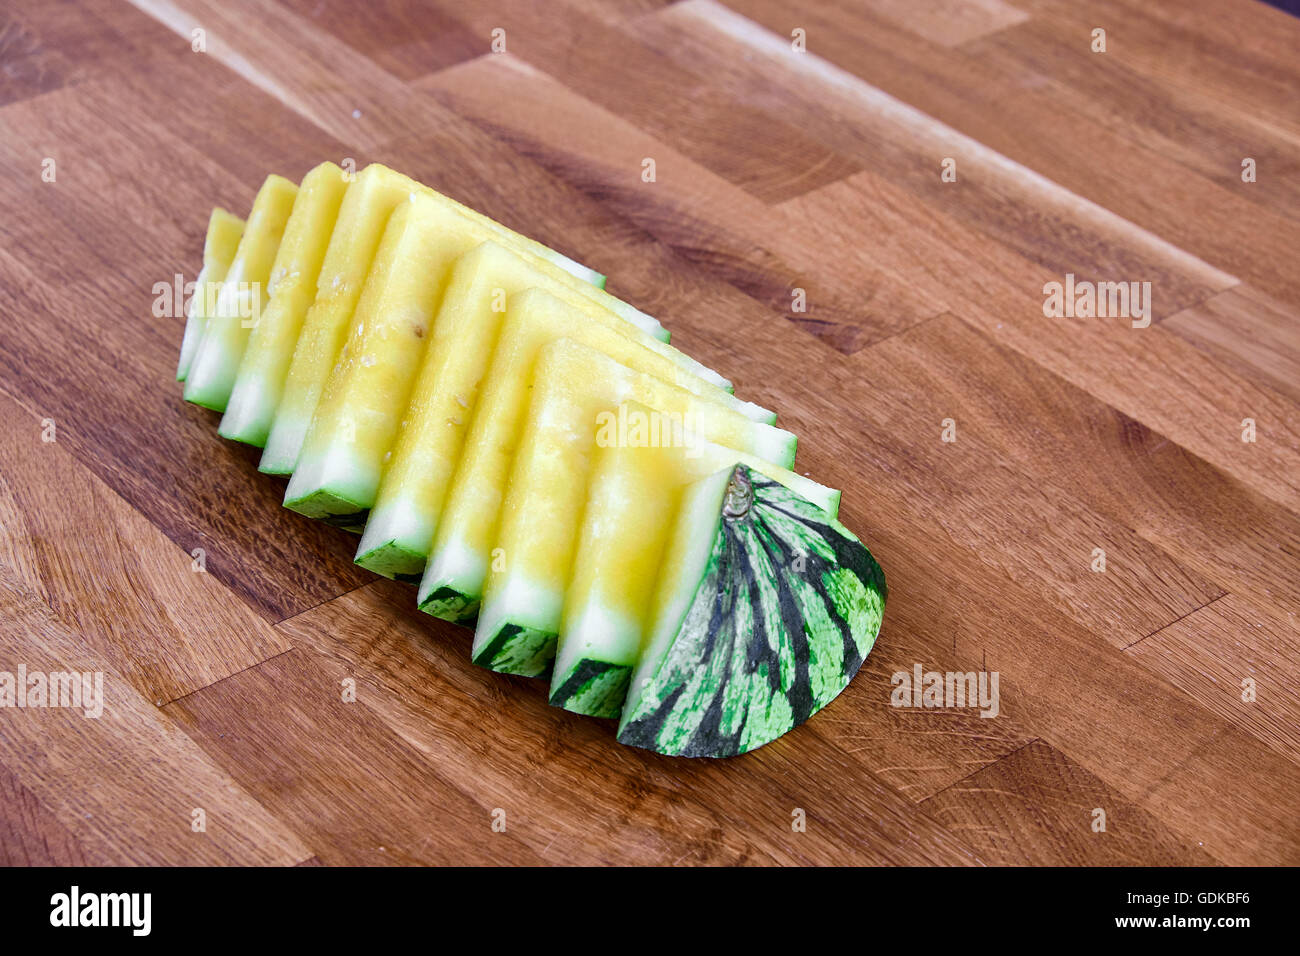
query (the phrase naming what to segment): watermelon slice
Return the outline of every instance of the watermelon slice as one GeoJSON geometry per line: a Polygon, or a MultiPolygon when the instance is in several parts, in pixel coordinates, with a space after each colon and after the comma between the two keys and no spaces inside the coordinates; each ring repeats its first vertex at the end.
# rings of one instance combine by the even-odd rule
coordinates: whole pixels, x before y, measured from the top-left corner
{"type": "MultiPolygon", "coordinates": [[[[665,444],[651,447],[616,443],[597,448],[571,576],[567,588],[551,686],[551,703],[578,713],[609,718],[619,716],[632,669],[637,660],[659,566],[677,505],[686,485],[740,463],[781,483],[825,512],[828,521],[838,512],[839,492],[744,453],[698,439],[683,445],[665,444]]],[[[647,421],[652,411],[636,403],[628,403],[629,416],[642,415],[647,421]]]]}
{"type": "MultiPolygon", "coordinates": [[[[600,275],[470,210],[456,202],[384,166],[372,163],[357,175],[342,204],[321,271],[317,298],[305,318],[259,469],[265,473],[291,475],[321,395],[352,328],[354,313],[392,211],[414,194],[426,196],[449,211],[460,214],[461,228],[472,230],[476,242],[489,236],[552,267],[576,288],[596,290],[588,284],[600,275]]],[[[657,321],[628,307],[639,321],[667,337],[657,321]]]]}
{"type": "MultiPolygon", "coordinates": [[[[692,383],[692,389],[712,395],[759,420],[772,420],[772,413],[734,399],[723,388],[727,381],[646,331],[631,324],[589,296],[576,294],[552,275],[495,242],[487,240],[462,257],[453,270],[408,409],[402,402],[406,420],[391,447],[391,456],[376,494],[372,485],[354,488],[348,500],[354,512],[373,505],[357,554],[357,563],[387,576],[416,581],[423,571],[463,449],[466,439],[478,429],[496,426],[495,435],[510,434],[525,402],[530,365],[498,343],[503,328],[515,328],[525,302],[553,304],[523,311],[550,330],[550,337],[596,335],[606,351],[642,355],[656,362],[657,374],[692,383]],[[481,415],[480,383],[492,401],[481,415]]],[[[370,456],[376,468],[388,448],[387,444],[370,456]]],[[[532,344],[526,358],[529,364],[540,342],[532,344]]]]}
{"type": "Polygon", "coordinates": [[[176,377],[178,381],[185,382],[195,353],[207,325],[209,314],[214,308],[221,284],[234,258],[245,227],[244,220],[218,207],[211,212],[204,245],[203,264],[195,282],[195,291],[186,308],[186,323],[176,377]]]}
{"type": "Polygon", "coordinates": [[[250,332],[274,292],[271,282],[271,270],[297,191],[297,186],[283,177],[271,175],[265,181],[256,197],[237,251],[226,274],[187,375],[184,396],[186,400],[224,413],[250,332]]]}
{"type": "MultiPolygon", "coordinates": [[[[353,320],[351,335],[325,388],[286,493],[285,506],[305,514],[356,529],[367,522],[385,464],[392,450],[427,346],[434,352],[436,395],[421,391],[416,406],[462,415],[452,400],[475,393],[476,373],[491,353],[497,328],[512,295],[531,285],[551,283],[560,291],[569,288],[549,263],[510,251],[485,237],[490,231],[427,194],[417,193],[400,205],[390,221],[353,320]],[[465,258],[451,294],[444,303],[444,290],[454,262],[478,242],[465,258]],[[455,361],[447,362],[448,350],[455,352],[455,361]]],[[[714,374],[619,316],[591,305],[598,319],[629,335],[639,335],[703,374],[714,374]]],[[[438,437],[422,444],[421,453],[436,458],[441,451],[438,437]]],[[[438,430],[448,442],[455,439],[443,422],[438,430]]],[[[431,482],[437,471],[429,471],[424,479],[431,482]]]]}
{"type": "Polygon", "coordinates": [[[272,267],[270,284],[274,294],[251,333],[218,432],[226,438],[264,447],[281,394],[305,314],[315,298],[320,269],[348,183],[343,169],[327,161],[310,170],[302,181],[272,267]]]}
{"type": "Polygon", "coordinates": [[[370,166],[351,184],[334,164],[323,163],[298,187],[274,175],[262,186],[246,224],[220,209],[213,212],[177,371],[188,399],[225,411],[220,433],[265,448],[260,469],[292,476],[284,499],[289,508],[357,530],[365,523],[357,562],[391,576],[418,580],[420,609],[450,620],[475,621],[472,659],[497,671],[538,677],[552,668],[550,702],[580,714],[618,719],[618,740],[669,755],[723,757],[746,753],[804,722],[843,690],[875,643],[885,606],[885,578],[871,554],[838,520],[839,492],[792,472],[796,436],[773,426],[774,413],[734,397],[726,379],[668,345],[666,332],[654,319],[602,291],[605,278],[382,166],[370,166]]]}
{"type": "Polygon", "coordinates": [[[482,594],[472,654],[475,662],[495,670],[526,676],[542,675],[553,657],[583,506],[592,452],[606,426],[618,428],[609,418],[619,406],[631,400],[657,410],[661,439],[684,441],[693,434],[785,467],[793,463],[796,442],[793,434],[747,418],[732,409],[623,365],[601,352],[569,339],[559,339],[543,347],[533,373],[533,395],[510,472],[493,549],[486,563],[482,555],[434,554],[421,585],[421,609],[442,611],[467,609],[482,594]],[[455,578],[446,573],[455,558],[455,578]],[[486,575],[480,589],[478,575],[486,575]]]}
{"type": "Polygon", "coordinates": [[[411,191],[407,185],[384,176],[381,167],[370,166],[361,172],[345,193],[321,268],[316,296],[304,319],[286,377],[280,403],[275,413],[258,469],[266,473],[288,475],[293,471],[322,388],[337,359],[372,262],[390,214],[411,191]]]}
{"type": "Polygon", "coordinates": [[[884,575],[869,551],[840,523],[790,489],[742,464],[695,482],[683,494],[660,567],[645,638],[630,680],[617,736],[621,742],[671,755],[725,757],[747,752],[789,731],[831,701],[850,681],[873,646],[881,624],[886,594],[884,575]]]}
{"type": "Polygon", "coordinates": [[[473,240],[469,230],[460,228],[464,217],[418,193],[400,204],[390,219],[358,304],[349,338],[325,386],[285,496],[285,506],[312,517],[328,519],[342,526],[360,528],[372,504],[384,465],[409,401],[411,390],[427,345],[434,335],[435,319],[452,263],[473,240]]]}

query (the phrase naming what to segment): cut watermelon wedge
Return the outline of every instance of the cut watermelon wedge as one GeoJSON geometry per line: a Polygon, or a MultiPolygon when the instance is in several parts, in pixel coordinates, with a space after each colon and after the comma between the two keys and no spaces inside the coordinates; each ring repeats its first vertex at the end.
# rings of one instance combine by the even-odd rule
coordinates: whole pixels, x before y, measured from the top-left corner
{"type": "Polygon", "coordinates": [[[204,244],[203,264],[195,283],[195,291],[186,308],[186,323],[176,377],[178,381],[185,382],[195,353],[205,331],[210,313],[214,310],[222,281],[225,277],[234,258],[245,227],[245,221],[222,209],[214,208],[211,214],[204,244]]]}
{"type": "Polygon", "coordinates": [[[306,312],[315,298],[321,266],[348,183],[342,168],[326,161],[311,170],[302,181],[272,267],[270,283],[272,297],[252,332],[240,363],[219,432],[223,437],[261,447],[265,445],[306,312]]]}
{"type": "Polygon", "coordinates": [[[871,649],[880,628],[886,596],[884,576],[872,555],[843,525],[793,491],[741,464],[696,482],[684,492],[660,566],[645,639],[629,684],[618,732],[620,742],[672,755],[725,757],[747,752],[789,731],[831,701],[848,684],[871,649]]]}
{"type": "Polygon", "coordinates": [[[348,342],[328,380],[285,495],[285,506],[301,513],[359,529],[373,504],[382,470],[404,416],[426,347],[435,335],[435,321],[452,264],[473,239],[459,214],[418,193],[400,204],[390,220],[358,304],[348,342]]]}
{"type": "MultiPolygon", "coordinates": [[[[372,164],[359,173],[343,202],[321,271],[317,297],[305,319],[259,469],[266,473],[292,475],[323,389],[352,330],[354,313],[392,211],[412,196],[424,196],[447,211],[458,215],[456,234],[463,234],[467,247],[490,237],[533,259],[575,288],[605,296],[586,281],[599,275],[420,184],[379,164],[372,164]]],[[[629,307],[629,317],[667,337],[657,321],[629,307]]]]}
{"type": "MultiPolygon", "coordinates": [[[[683,490],[687,485],[740,463],[782,484],[823,511],[828,522],[838,513],[839,492],[744,453],[697,439],[678,445],[613,444],[597,448],[572,571],[567,589],[551,685],[551,704],[591,716],[613,718],[620,714],[631,672],[636,663],[645,630],[658,569],[683,490]]],[[[636,403],[628,403],[628,416],[649,420],[653,411],[636,403]]]]}
{"type": "Polygon", "coordinates": [[[467,609],[482,595],[473,648],[474,662],[498,671],[529,676],[543,674],[553,657],[585,496],[592,452],[597,443],[618,440],[624,425],[617,412],[620,405],[634,401],[656,410],[657,418],[644,424],[647,440],[671,441],[684,442],[695,435],[787,468],[794,460],[795,438],[791,433],[748,419],[733,409],[623,365],[601,352],[569,339],[559,339],[542,348],[533,373],[533,394],[510,473],[491,555],[436,550],[421,586],[421,609],[441,611],[467,609]]]}
{"type": "Polygon", "coordinates": [[[272,175],[267,178],[256,197],[237,251],[223,282],[187,376],[184,394],[185,399],[211,409],[224,412],[251,331],[274,291],[270,283],[272,266],[297,192],[297,186],[283,177],[272,175]]]}
{"type": "Polygon", "coordinates": [[[363,532],[356,561],[382,574],[417,582],[420,609],[451,621],[474,622],[473,662],[505,673],[550,677],[550,703],[580,714],[618,719],[618,740],[669,755],[727,757],[759,747],[808,719],[846,687],[877,639],[886,595],[883,574],[870,553],[838,520],[840,493],[792,472],[796,436],[774,426],[774,413],[734,397],[728,380],[669,345],[659,322],[603,291],[604,277],[383,166],[370,166],[350,182],[338,166],[323,162],[297,186],[277,176],[266,179],[246,223],[220,209],[211,216],[177,371],[187,399],[224,411],[222,436],[264,447],[260,470],[291,476],[284,503],[295,511],[363,532]]]}
{"type": "Polygon", "coordinates": [[[514,440],[515,423],[522,419],[532,361],[544,341],[566,335],[586,341],[625,360],[642,361],[657,374],[721,401],[758,420],[771,421],[772,413],[734,398],[717,383],[725,381],[676,349],[569,288],[519,256],[489,240],[465,255],[455,266],[411,400],[377,493],[358,488],[351,499],[359,509],[373,504],[357,554],[357,563],[386,576],[420,580],[451,488],[469,484],[476,504],[484,503],[490,514],[460,512],[459,528],[477,529],[494,517],[507,471],[493,466],[514,440]]]}
{"type": "Polygon", "coordinates": [[[382,167],[372,166],[363,170],[349,187],[343,199],[320,272],[316,297],[305,317],[285,381],[280,403],[275,413],[259,468],[264,473],[290,475],[295,467],[300,449],[322,390],[348,333],[354,312],[391,212],[412,192],[408,183],[385,176],[382,167]]]}

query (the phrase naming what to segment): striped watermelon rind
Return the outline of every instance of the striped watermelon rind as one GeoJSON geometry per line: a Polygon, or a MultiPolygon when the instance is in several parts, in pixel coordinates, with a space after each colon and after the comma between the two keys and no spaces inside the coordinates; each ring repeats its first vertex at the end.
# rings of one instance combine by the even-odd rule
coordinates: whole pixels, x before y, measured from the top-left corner
{"type": "Polygon", "coordinates": [[[741,754],[762,745],[798,726],[839,694],[861,667],[879,632],[887,592],[883,572],[871,554],[843,525],[783,486],[741,465],[732,470],[725,504],[714,533],[711,551],[678,630],[636,693],[629,696],[619,725],[619,741],[670,755],[720,757],[741,754]]]}
{"type": "Polygon", "coordinates": [[[473,657],[474,663],[492,670],[519,676],[536,677],[545,675],[550,669],[557,637],[555,633],[513,623],[505,623],[499,627],[495,633],[473,657]]]}
{"type": "MultiPolygon", "coordinates": [[[[480,599],[451,586],[437,587],[418,607],[421,611],[449,622],[472,626],[476,620],[480,604],[480,599]]],[[[409,580],[418,586],[423,578],[423,574],[410,576],[409,580]]]]}
{"type": "Polygon", "coordinates": [[[630,666],[587,658],[579,662],[552,691],[549,701],[552,706],[562,707],[573,712],[588,716],[611,719],[619,717],[625,700],[632,673],[630,666]]]}

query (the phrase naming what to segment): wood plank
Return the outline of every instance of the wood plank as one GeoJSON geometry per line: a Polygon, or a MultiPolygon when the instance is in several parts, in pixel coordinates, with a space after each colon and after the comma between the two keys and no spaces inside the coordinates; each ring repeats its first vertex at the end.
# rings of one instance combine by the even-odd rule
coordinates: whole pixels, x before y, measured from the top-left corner
{"type": "Polygon", "coordinates": [[[1296,764],[1277,755],[1273,750],[1259,747],[1254,737],[1233,728],[1211,737],[1174,770],[1155,784],[1142,801],[1155,815],[1179,820],[1181,833],[1221,861],[1233,865],[1295,866],[1300,860],[1300,824],[1293,810],[1300,800],[1300,771],[1296,764]],[[1245,774],[1267,783],[1267,800],[1259,800],[1260,791],[1251,797],[1249,813],[1235,820],[1222,808],[1226,800],[1235,800],[1228,792],[1245,774]]]}
{"type": "Polygon", "coordinates": [[[301,20],[330,34],[399,80],[408,81],[484,54],[490,50],[490,35],[476,35],[454,18],[418,0],[381,0],[360,4],[347,0],[278,0],[301,20]]]}
{"type": "Polygon", "coordinates": [[[28,866],[84,866],[90,864],[84,849],[72,835],[6,767],[0,765],[0,841],[0,864],[7,867],[28,866]]]}
{"type": "MultiPolygon", "coordinates": [[[[130,104],[132,122],[153,127],[160,110],[167,110],[166,141],[182,143],[205,159],[209,182],[184,180],[158,200],[166,208],[179,207],[180,191],[195,188],[207,204],[228,203],[230,209],[246,212],[258,187],[271,171],[297,181],[311,168],[326,158],[343,165],[350,158],[359,170],[373,158],[355,142],[338,138],[299,115],[264,90],[252,86],[213,56],[191,54],[186,50],[158,66],[128,74],[111,85],[112,94],[130,104]],[[198,99],[199,107],[181,109],[183,99],[198,99]],[[190,90],[186,97],[175,91],[190,90]]],[[[191,215],[177,215],[178,224],[194,229],[191,215]]],[[[169,261],[175,261],[177,253],[173,248],[169,261]]],[[[111,190],[106,198],[117,198],[111,190]]]]}
{"type": "Polygon", "coordinates": [[[1294,92],[1300,80],[1300,71],[1295,58],[1296,20],[1277,8],[1254,0],[1190,0],[1178,3],[1145,3],[1140,0],[1099,0],[1085,12],[1066,0],[1015,0],[1016,5],[1038,19],[1051,19],[1089,30],[1104,19],[1111,33],[1117,33],[1124,60],[1142,73],[1213,98],[1219,105],[1219,113],[1247,116],[1264,128],[1294,137],[1300,134],[1300,115],[1296,113],[1294,92]]]}
{"type": "MultiPolygon", "coordinates": [[[[1232,273],[1285,300],[1300,297],[1300,277],[1288,252],[1300,243],[1300,222],[1262,208],[1238,195],[1243,183],[1227,188],[1193,172],[1153,147],[1127,141],[1102,124],[1080,116],[1042,89],[984,59],[937,47],[858,7],[840,4],[804,4],[793,9],[775,0],[733,0],[731,6],[784,38],[796,19],[822,38],[806,56],[821,57],[1067,189],[1128,219],[1218,268],[1232,273]]],[[[1122,272],[1116,278],[1145,279],[1141,273],[1122,272]]],[[[1086,30],[1078,42],[1087,43],[1086,30]]]]}
{"type": "Polygon", "coordinates": [[[1131,142],[1151,148],[1256,206],[1294,219],[1300,212],[1300,158],[1296,157],[1300,136],[1260,120],[1255,102],[1245,110],[1226,110],[1200,83],[1170,83],[1166,78],[1143,71],[1132,59],[1132,29],[1103,12],[1082,16],[1069,12],[1068,19],[1040,10],[1021,24],[963,46],[964,51],[1043,91],[1077,115],[1086,116],[1131,142]],[[1101,69],[1099,58],[1080,37],[1090,38],[1091,25],[1110,24],[1110,41],[1117,44],[1101,69]],[[1253,183],[1242,182],[1242,161],[1248,157],[1256,161],[1256,177],[1253,183]]]}
{"type": "Polygon", "coordinates": [[[600,19],[604,22],[617,23],[639,16],[654,12],[670,5],[677,0],[565,0],[566,8],[572,11],[574,15],[600,19]]]}
{"type": "MultiPolygon", "coordinates": [[[[97,718],[85,716],[86,708],[50,707],[0,707],[0,761],[84,850],[88,859],[112,864],[289,864],[309,856],[303,844],[203,753],[177,726],[140,697],[129,681],[65,626],[5,568],[0,568],[0,670],[16,675],[21,664],[29,674],[102,672],[103,714],[97,718]],[[206,813],[206,831],[197,833],[192,827],[195,808],[206,813]]],[[[4,809],[5,826],[23,825],[10,810],[4,809]]]]}
{"type": "Polygon", "coordinates": [[[1128,648],[1128,652],[1150,669],[1243,731],[1266,743],[1289,761],[1300,764],[1300,632],[1300,622],[1292,610],[1285,622],[1263,612],[1238,595],[1229,594],[1128,648]],[[1246,700],[1249,680],[1252,700],[1246,700]]]}
{"type": "Polygon", "coordinates": [[[87,0],[76,5],[44,3],[40,0],[8,0],[0,20],[0,106],[78,84],[109,72],[120,75],[164,58],[162,39],[164,32],[145,18],[117,6],[110,0],[87,0]]]}
{"type": "MultiPolygon", "coordinates": [[[[994,381],[999,379],[992,344],[970,326],[946,314],[876,346],[858,356],[871,373],[873,387],[884,394],[860,418],[876,434],[891,436],[889,450],[872,449],[878,463],[888,462],[894,483],[903,484],[952,540],[977,550],[988,564],[1015,579],[1054,592],[1053,603],[1120,649],[1222,595],[1223,588],[1181,566],[1176,559],[1143,539],[1123,523],[1079,506],[1041,468],[1007,467],[996,438],[986,438],[984,413],[960,386],[962,367],[994,381]],[[1096,547],[1107,552],[1104,574],[1093,570],[1096,547]],[[956,441],[943,441],[944,421],[954,421],[956,441]]],[[[1044,425],[1025,417],[1018,427],[1039,431],[1044,425]]]]}
{"type": "Polygon", "coordinates": [[[47,47],[33,30],[15,19],[0,20],[0,65],[4,65],[0,77],[0,105],[35,96],[59,88],[74,79],[77,67],[55,49],[47,47]]]}
{"type": "Polygon", "coordinates": [[[241,603],[209,573],[195,571],[197,558],[174,545],[150,522],[91,475],[57,441],[60,423],[54,419],[53,430],[0,393],[0,500],[0,560],[102,659],[110,662],[147,699],[160,705],[286,650],[288,645],[259,617],[241,603]]]}
{"type": "Polygon", "coordinates": [[[862,168],[802,131],[801,125],[782,113],[750,105],[716,82],[712,71],[682,65],[642,44],[633,28],[623,29],[579,14],[558,3],[544,9],[526,0],[503,0],[467,5],[437,0],[440,8],[454,13],[482,34],[498,27],[506,31],[508,55],[522,58],[587,98],[619,114],[643,130],[765,202],[778,202],[839,179],[862,168]],[[566,25],[562,31],[553,28],[557,18],[566,25]]]}
{"type": "MultiPolygon", "coordinates": [[[[950,631],[951,647],[930,639],[936,635],[928,630],[918,633],[898,623],[890,606],[880,637],[860,672],[831,708],[819,715],[813,727],[840,755],[837,763],[862,767],[913,801],[920,802],[1030,742],[1032,734],[1016,716],[1016,700],[1002,696],[996,717],[982,717],[976,704],[962,709],[929,710],[912,706],[897,707],[892,704],[896,673],[912,675],[917,664],[925,671],[966,673],[972,665],[982,669],[981,648],[969,646],[970,633],[950,631]]],[[[889,560],[889,551],[876,551],[880,561],[889,560]]]]}
{"type": "Polygon", "coordinates": [[[938,832],[922,814],[863,772],[848,794],[825,778],[836,756],[802,730],[789,751],[775,744],[752,756],[733,761],[677,761],[636,749],[614,746],[609,725],[547,706],[544,682],[502,676],[472,666],[467,658],[470,633],[414,611],[411,588],[383,580],[278,625],[297,644],[331,661],[331,674],[365,674],[363,699],[391,729],[436,765],[461,768],[457,778],[484,806],[505,808],[508,827],[545,859],[584,862],[806,863],[834,857],[859,862],[966,862],[970,851],[938,832]],[[793,807],[821,807],[823,825],[796,835],[790,829],[793,807]],[[779,764],[782,789],[774,790],[769,760],[779,764]],[[575,803],[571,787],[555,785],[558,779],[576,782],[583,798],[575,803]],[[484,714],[491,712],[494,732],[482,734],[484,714]],[[790,763],[797,752],[804,766],[790,763]],[[865,838],[885,832],[890,839],[865,838]]]}
{"type": "Polygon", "coordinates": [[[863,766],[846,762],[837,747],[801,743],[786,737],[753,753],[753,761],[773,785],[775,792],[767,802],[772,808],[791,809],[784,815],[782,833],[789,847],[800,847],[799,861],[807,865],[817,860],[836,859],[874,865],[981,865],[985,862],[960,836],[948,831],[926,812],[903,800],[863,766]],[[808,831],[793,834],[790,821],[795,808],[806,812],[808,831]],[[825,840],[823,846],[809,846],[809,832],[825,840]]]}
{"type": "Polygon", "coordinates": [[[1001,32],[1028,19],[1028,14],[1004,0],[867,0],[866,5],[877,15],[903,29],[908,30],[940,46],[950,47],[966,43],[988,34],[1001,32]]]}
{"type": "Polygon", "coordinates": [[[1196,844],[1171,832],[1161,822],[1045,742],[1039,739],[926,800],[922,805],[954,831],[962,834],[985,858],[1000,865],[1041,866],[1134,866],[1156,858],[1166,865],[1208,865],[1214,861],[1196,844]],[[1104,824],[1104,830],[1094,830],[1094,823],[1104,824]],[[1104,818],[1094,814],[1097,809],[1104,811],[1104,818]]]}
{"type": "Polygon", "coordinates": [[[829,242],[808,222],[762,202],[652,136],[524,62],[512,57],[485,57],[427,78],[419,84],[459,115],[469,117],[551,172],[627,219],[712,276],[730,283],[847,354],[937,314],[936,303],[876,264],[851,255],[852,244],[829,242]],[[657,181],[647,184],[640,180],[641,159],[652,154],[656,161],[657,181]],[[795,288],[803,290],[806,311],[793,312],[795,288]]]}
{"type": "Polygon", "coordinates": [[[402,81],[325,29],[321,29],[274,0],[247,0],[237,8],[210,0],[130,0],[138,8],[186,39],[197,29],[206,30],[207,54],[331,135],[366,148],[376,148],[415,129],[432,129],[441,121],[440,111],[421,98],[410,94],[402,81]]]}
{"type": "Polygon", "coordinates": [[[310,652],[298,648],[169,705],[165,710],[227,771],[276,815],[302,833],[317,857],[327,864],[443,864],[490,863],[535,864],[541,860],[508,825],[504,834],[492,830],[492,806],[478,801],[449,776],[450,767],[435,768],[383,724],[370,707],[362,690],[354,702],[344,701],[344,689],[310,652]]]}
{"type": "Polygon", "coordinates": [[[1295,305],[1286,305],[1243,285],[1234,288],[1166,318],[1163,326],[1191,343],[1223,365],[1300,403],[1300,344],[1296,343],[1295,330],[1300,319],[1300,312],[1295,305]]]}
{"type": "MultiPolygon", "coordinates": [[[[1218,588],[1199,591],[1206,598],[1236,588],[1262,594],[1268,604],[1284,607],[1300,602],[1300,516],[1274,503],[1169,440],[1035,363],[1031,358],[982,336],[971,338],[945,321],[934,321],[889,346],[912,373],[900,376],[902,395],[910,389],[919,410],[929,408],[930,425],[941,415],[956,414],[963,434],[974,435],[1003,465],[1060,489],[1061,497],[1115,520],[1218,588]]],[[[963,456],[973,450],[959,442],[950,451],[963,456]]],[[[1128,560],[1142,561],[1140,549],[1129,553],[1128,560]]],[[[972,465],[964,473],[979,472],[984,465],[972,465]]]]}
{"type": "Polygon", "coordinates": [[[171,139],[164,123],[135,97],[126,98],[131,105],[121,107],[127,126],[99,129],[93,121],[122,96],[120,80],[100,79],[48,94],[36,102],[12,103],[0,112],[0,153],[7,166],[26,175],[9,177],[3,187],[5,201],[21,205],[28,215],[6,218],[0,228],[0,247],[47,276],[57,268],[63,283],[76,283],[86,291],[132,292],[143,300],[151,285],[132,289],[123,273],[125,265],[148,262],[150,279],[169,278],[159,266],[174,260],[178,243],[197,235],[201,247],[203,224],[195,225],[179,211],[210,208],[210,203],[240,199],[239,208],[247,209],[252,193],[245,200],[217,164],[180,144],[165,157],[154,146],[158,138],[171,139]],[[67,241],[78,255],[50,255],[64,251],[50,234],[50,221],[64,225],[58,239],[67,241]],[[54,160],[54,181],[42,180],[45,159],[54,160]],[[161,186],[173,176],[179,179],[173,191],[161,186]],[[147,144],[132,133],[132,127],[149,140],[147,144]]]}

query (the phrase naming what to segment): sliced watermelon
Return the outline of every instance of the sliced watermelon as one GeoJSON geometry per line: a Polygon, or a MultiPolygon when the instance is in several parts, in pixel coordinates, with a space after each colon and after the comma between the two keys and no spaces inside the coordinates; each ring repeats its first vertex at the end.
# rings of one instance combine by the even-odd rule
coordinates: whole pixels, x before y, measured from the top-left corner
{"type": "Polygon", "coordinates": [[[724,757],[751,751],[799,725],[841,692],[869,654],[881,625],[886,594],[884,574],[868,550],[843,525],[793,491],[741,464],[696,482],[685,491],[661,564],[646,637],[631,679],[617,734],[621,742],[670,755],[724,757]]]}
{"type": "Polygon", "coordinates": [[[659,411],[669,441],[674,423],[681,423],[682,440],[691,433],[785,467],[793,463],[796,442],[793,434],[747,418],[733,409],[623,365],[603,353],[566,338],[546,344],[537,360],[533,376],[533,395],[513,462],[488,567],[463,561],[450,579],[442,552],[435,553],[421,585],[422,609],[429,609],[441,600],[468,603],[479,596],[475,576],[486,572],[473,649],[474,662],[499,671],[527,676],[542,675],[553,657],[594,448],[604,428],[617,428],[609,418],[622,403],[634,401],[659,411]]]}
{"type": "Polygon", "coordinates": [[[272,266],[297,193],[297,185],[282,177],[272,174],[265,181],[256,197],[237,251],[223,282],[187,375],[184,396],[186,400],[224,413],[251,330],[275,291],[270,282],[272,266]]]}
{"type": "Polygon", "coordinates": [[[218,432],[224,437],[264,448],[306,313],[315,298],[321,266],[349,181],[341,168],[327,161],[310,170],[301,183],[271,271],[270,290],[272,296],[249,337],[218,432]]]}
{"type": "Polygon", "coordinates": [[[356,310],[349,338],[322,394],[285,495],[285,506],[301,513],[360,530],[373,503],[383,469],[407,408],[412,388],[428,344],[436,335],[435,320],[453,262],[475,239],[463,216],[417,193],[399,205],[389,221],[356,310]]]}
{"type": "MultiPolygon", "coordinates": [[[[749,455],[698,439],[682,445],[662,444],[655,446],[616,444],[597,448],[564,608],[551,684],[551,704],[591,716],[613,718],[621,712],[627,685],[642,642],[659,567],[675,512],[686,485],[740,463],[785,485],[834,519],[838,510],[839,492],[749,455]]],[[[630,402],[628,415],[650,417],[652,410],[630,402]]]]}
{"type": "Polygon", "coordinates": [[[295,467],[301,446],[322,390],[350,328],[354,311],[391,212],[410,194],[409,184],[386,177],[381,167],[371,166],[361,172],[345,193],[321,268],[316,297],[304,319],[259,467],[265,473],[290,475],[295,467]]]}
{"type": "MultiPolygon", "coordinates": [[[[383,430],[384,441],[391,441],[391,455],[377,493],[354,486],[354,510],[372,506],[357,554],[357,563],[386,576],[418,580],[425,566],[454,478],[459,486],[458,465],[464,452],[480,450],[474,462],[496,455],[501,433],[513,438],[514,423],[522,416],[532,361],[542,341],[562,335],[597,337],[604,351],[645,356],[659,374],[711,394],[758,420],[771,420],[773,414],[733,398],[724,388],[727,381],[604,305],[616,299],[594,290],[577,293],[552,270],[488,240],[464,255],[454,267],[423,363],[404,412],[405,424],[393,439],[383,430]],[[505,337],[512,347],[503,351],[502,328],[522,330],[531,317],[538,323],[525,352],[516,332],[505,337]],[[472,436],[486,428],[495,428],[486,453],[472,436]],[[523,305],[544,301],[552,305],[530,310],[523,305]]],[[[494,518],[504,474],[488,507],[494,518]]],[[[479,528],[483,520],[474,518],[470,526],[479,528]]],[[[390,449],[375,447],[380,457],[390,449]]]]}
{"type": "MultiPolygon", "coordinates": [[[[344,199],[321,271],[318,295],[305,319],[286,380],[284,392],[259,467],[265,473],[292,475],[320,396],[352,329],[355,310],[390,214],[412,195],[422,195],[460,216],[461,227],[472,232],[476,242],[489,237],[549,265],[575,287],[604,295],[586,282],[600,275],[386,167],[373,163],[360,172],[344,199]]],[[[629,320],[640,321],[667,337],[657,321],[629,307],[629,320]]]]}
{"type": "Polygon", "coordinates": [[[218,207],[213,209],[206,234],[202,266],[195,283],[195,291],[186,308],[186,323],[176,377],[178,381],[185,382],[194,356],[206,328],[210,312],[214,309],[221,284],[237,251],[245,226],[245,221],[218,207]]]}
{"type": "Polygon", "coordinates": [[[307,175],[300,190],[278,176],[267,178],[246,224],[218,209],[210,220],[198,292],[190,305],[178,371],[188,399],[225,410],[222,435],[265,447],[261,470],[292,475],[285,503],[300,512],[364,530],[357,562],[391,576],[419,580],[419,607],[442,618],[475,623],[472,660],[499,671],[537,677],[552,667],[550,702],[581,714],[617,719],[620,741],[671,755],[724,757],[751,751],[808,719],[847,686],[877,638],[886,594],[883,574],[868,550],[838,521],[839,493],[791,472],[796,437],[773,426],[773,413],[735,398],[726,379],[667,345],[667,334],[655,320],[600,290],[604,277],[382,166],[370,166],[350,185],[338,167],[326,162],[307,175]],[[249,287],[265,293],[248,308],[249,287]]]}

